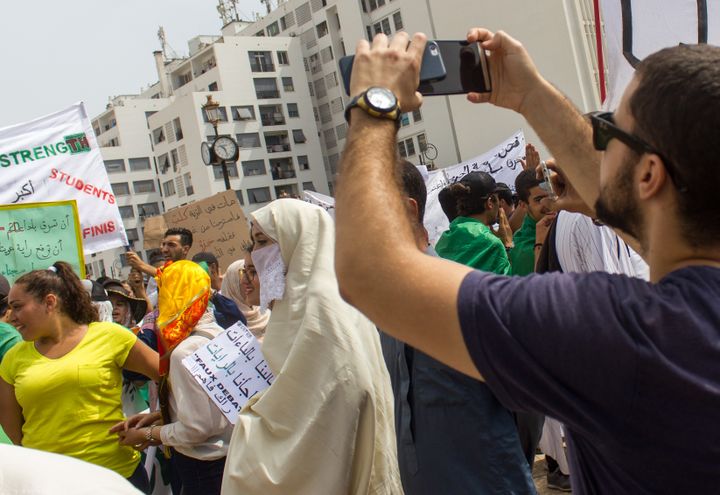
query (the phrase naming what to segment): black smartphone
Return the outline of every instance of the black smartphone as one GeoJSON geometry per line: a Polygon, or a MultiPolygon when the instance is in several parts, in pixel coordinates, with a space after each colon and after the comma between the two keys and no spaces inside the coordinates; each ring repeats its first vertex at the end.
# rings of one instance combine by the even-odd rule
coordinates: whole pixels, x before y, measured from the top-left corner
{"type": "MultiPolygon", "coordinates": [[[[425,82],[435,81],[446,77],[446,69],[437,43],[433,41],[428,41],[424,50],[420,73],[420,81],[421,85],[425,82]]],[[[343,57],[339,60],[339,67],[345,90],[347,95],[350,96],[350,83],[353,61],[354,63],[354,55],[343,57]]]]}
{"type": "Polygon", "coordinates": [[[490,92],[492,88],[488,60],[486,53],[478,44],[459,40],[455,41],[435,40],[438,47],[446,69],[446,76],[441,80],[422,82],[417,90],[422,94],[427,96],[442,95],[463,94],[471,92],[490,92]]]}

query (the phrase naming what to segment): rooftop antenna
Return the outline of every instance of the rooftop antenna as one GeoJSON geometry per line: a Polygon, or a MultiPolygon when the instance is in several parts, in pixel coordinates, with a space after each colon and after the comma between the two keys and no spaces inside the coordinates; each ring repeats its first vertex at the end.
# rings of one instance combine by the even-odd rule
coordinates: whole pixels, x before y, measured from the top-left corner
{"type": "Polygon", "coordinates": [[[218,0],[218,4],[216,8],[218,12],[223,25],[227,25],[231,22],[240,20],[239,16],[239,12],[237,6],[238,0],[218,0]]]}
{"type": "Polygon", "coordinates": [[[166,35],[163,26],[159,26],[157,34],[159,41],[160,41],[163,54],[164,60],[176,59],[178,58],[177,54],[172,48],[167,41],[166,35]]]}

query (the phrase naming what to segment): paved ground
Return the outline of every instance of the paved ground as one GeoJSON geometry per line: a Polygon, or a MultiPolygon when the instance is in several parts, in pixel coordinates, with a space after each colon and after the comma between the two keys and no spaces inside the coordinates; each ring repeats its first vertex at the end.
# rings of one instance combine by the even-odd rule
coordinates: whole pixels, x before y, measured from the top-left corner
{"type": "Polygon", "coordinates": [[[552,495],[571,494],[571,492],[563,492],[546,487],[546,479],[547,469],[544,455],[538,455],[535,460],[533,472],[533,477],[537,490],[538,495],[552,495]]]}

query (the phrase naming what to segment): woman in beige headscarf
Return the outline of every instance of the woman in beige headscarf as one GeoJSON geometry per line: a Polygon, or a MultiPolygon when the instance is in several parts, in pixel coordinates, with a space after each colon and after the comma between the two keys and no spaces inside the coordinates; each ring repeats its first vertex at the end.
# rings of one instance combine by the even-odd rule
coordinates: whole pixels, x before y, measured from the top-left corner
{"type": "Polygon", "coordinates": [[[243,289],[241,285],[241,279],[242,273],[245,267],[245,260],[241,259],[230,264],[223,278],[221,289],[222,295],[228,297],[234,301],[247,320],[247,326],[256,338],[261,340],[270,317],[270,310],[262,311],[260,307],[251,305],[247,300],[243,289]]]}
{"type": "Polygon", "coordinates": [[[334,270],[334,223],[322,208],[294,199],[277,200],[253,213],[253,262],[259,276],[261,306],[272,300],[272,312],[262,347],[263,353],[276,379],[264,393],[256,395],[241,411],[232,436],[223,481],[223,494],[302,495],[335,494],[402,494],[397,462],[393,417],[393,400],[389,378],[383,360],[377,331],[371,322],[341,299],[334,270]]]}

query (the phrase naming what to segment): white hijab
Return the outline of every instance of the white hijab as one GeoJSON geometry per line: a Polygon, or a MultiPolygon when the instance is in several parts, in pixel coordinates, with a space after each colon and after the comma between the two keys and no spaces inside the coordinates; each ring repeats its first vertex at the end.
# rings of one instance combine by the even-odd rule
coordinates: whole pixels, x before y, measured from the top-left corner
{"type": "Polygon", "coordinates": [[[254,222],[270,237],[278,242],[287,270],[285,294],[282,300],[275,301],[262,348],[265,357],[276,378],[272,386],[247,404],[238,417],[228,453],[222,487],[225,494],[246,493],[311,495],[322,494],[400,494],[402,490],[397,463],[391,387],[375,326],[340,297],[334,270],[334,225],[330,216],[321,208],[298,200],[282,199],[252,213],[254,222]]]}
{"type": "Polygon", "coordinates": [[[270,310],[262,311],[259,306],[252,306],[248,305],[241,286],[240,271],[245,265],[245,261],[241,259],[236,261],[229,265],[224,275],[221,287],[221,294],[233,300],[237,305],[247,319],[247,326],[256,338],[262,338],[265,332],[266,327],[270,317],[270,310]]]}

